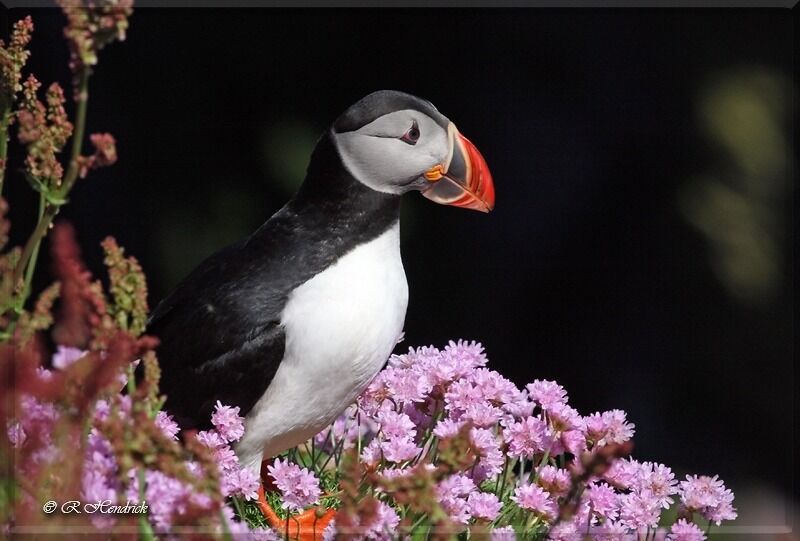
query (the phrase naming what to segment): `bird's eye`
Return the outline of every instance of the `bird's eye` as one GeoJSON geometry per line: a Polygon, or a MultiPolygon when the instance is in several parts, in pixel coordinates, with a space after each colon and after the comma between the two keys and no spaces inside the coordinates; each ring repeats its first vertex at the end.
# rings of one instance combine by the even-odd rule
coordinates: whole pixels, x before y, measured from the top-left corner
{"type": "Polygon", "coordinates": [[[417,122],[413,121],[412,125],[409,129],[400,139],[404,142],[411,145],[415,145],[420,137],[420,131],[417,122]]]}

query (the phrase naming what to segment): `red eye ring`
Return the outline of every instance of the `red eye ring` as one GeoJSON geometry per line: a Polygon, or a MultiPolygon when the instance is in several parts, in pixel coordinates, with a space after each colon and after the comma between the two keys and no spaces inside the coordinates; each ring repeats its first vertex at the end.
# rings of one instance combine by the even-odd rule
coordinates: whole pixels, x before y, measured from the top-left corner
{"type": "Polygon", "coordinates": [[[412,125],[409,129],[400,139],[404,142],[411,145],[415,145],[419,139],[421,134],[418,125],[416,121],[413,121],[412,125]]]}

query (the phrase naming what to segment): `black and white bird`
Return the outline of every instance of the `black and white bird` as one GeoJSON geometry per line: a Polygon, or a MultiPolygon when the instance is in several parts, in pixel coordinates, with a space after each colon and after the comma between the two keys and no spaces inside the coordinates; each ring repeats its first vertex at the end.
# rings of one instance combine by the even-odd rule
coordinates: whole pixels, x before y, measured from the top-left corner
{"type": "Polygon", "coordinates": [[[210,256],[195,269],[153,311],[146,332],[161,339],[157,351],[162,371],[161,387],[167,398],[165,406],[183,428],[206,428],[216,402],[238,407],[245,418],[245,434],[235,447],[241,463],[257,471],[262,461],[310,438],[347,408],[382,368],[402,332],[408,299],[408,287],[400,254],[399,229],[400,198],[413,190],[436,202],[488,212],[494,205],[494,185],[485,161],[475,147],[428,101],[397,91],[377,91],[348,108],[319,139],[311,157],[304,182],[292,199],[249,237],[210,256]]]}

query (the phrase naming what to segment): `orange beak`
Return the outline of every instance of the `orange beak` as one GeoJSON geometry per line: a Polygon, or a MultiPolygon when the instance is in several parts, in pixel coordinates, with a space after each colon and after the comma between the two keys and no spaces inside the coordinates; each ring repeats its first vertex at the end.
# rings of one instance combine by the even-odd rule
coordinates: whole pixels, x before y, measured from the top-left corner
{"type": "Polygon", "coordinates": [[[448,137],[450,145],[450,154],[445,164],[439,164],[428,170],[424,175],[431,185],[422,191],[422,195],[437,203],[472,209],[489,213],[495,206],[495,192],[492,177],[485,160],[475,146],[457,130],[454,124],[450,123],[448,127],[448,137]]]}

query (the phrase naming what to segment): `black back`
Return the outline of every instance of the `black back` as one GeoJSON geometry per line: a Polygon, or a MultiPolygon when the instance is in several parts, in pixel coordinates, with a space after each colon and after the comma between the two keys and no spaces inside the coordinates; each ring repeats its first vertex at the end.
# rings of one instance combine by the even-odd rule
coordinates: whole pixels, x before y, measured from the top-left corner
{"type": "Polygon", "coordinates": [[[400,196],[373,191],[352,177],[343,166],[328,130],[318,142],[309,164],[305,181],[296,196],[249,237],[210,256],[185,278],[170,295],[159,304],[151,315],[146,332],[161,338],[157,352],[162,371],[161,389],[167,396],[165,407],[183,428],[210,426],[210,416],[217,399],[226,405],[239,406],[241,415],[246,415],[268,387],[284,355],[285,337],[279,318],[291,291],[328,267],[353,248],[380,235],[399,219],[400,196]]]}

